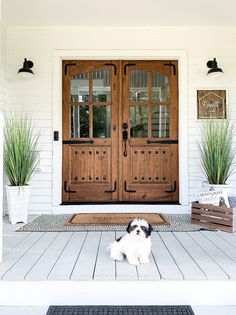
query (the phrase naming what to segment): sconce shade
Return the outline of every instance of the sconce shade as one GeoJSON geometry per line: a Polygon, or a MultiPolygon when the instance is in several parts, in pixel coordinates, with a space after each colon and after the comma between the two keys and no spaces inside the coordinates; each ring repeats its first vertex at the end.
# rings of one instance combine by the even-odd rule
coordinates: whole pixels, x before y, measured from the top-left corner
{"type": "Polygon", "coordinates": [[[31,69],[33,66],[33,62],[29,60],[28,61],[25,57],[24,61],[23,66],[22,68],[18,70],[18,73],[21,77],[26,78],[30,78],[34,76],[34,74],[32,70],[31,69]]]}
{"type": "Polygon", "coordinates": [[[211,69],[207,72],[207,76],[210,77],[217,77],[222,75],[223,73],[223,71],[220,67],[219,69],[216,61],[216,58],[214,58],[211,62],[211,60],[207,62],[207,67],[211,69]]]}

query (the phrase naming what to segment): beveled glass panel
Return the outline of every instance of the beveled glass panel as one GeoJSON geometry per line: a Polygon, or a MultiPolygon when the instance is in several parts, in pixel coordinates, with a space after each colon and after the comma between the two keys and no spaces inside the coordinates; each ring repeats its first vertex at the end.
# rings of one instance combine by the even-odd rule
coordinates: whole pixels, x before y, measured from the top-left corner
{"type": "Polygon", "coordinates": [[[169,138],[170,134],[170,106],[168,105],[161,105],[159,106],[152,106],[152,120],[151,118],[152,124],[152,137],[163,138],[169,138]]]}
{"type": "Polygon", "coordinates": [[[168,102],[169,100],[170,87],[169,86],[169,79],[167,75],[160,73],[152,73],[152,102],[168,102]]]}
{"type": "Polygon", "coordinates": [[[111,71],[109,70],[97,70],[99,71],[95,71],[92,73],[93,85],[93,102],[110,102],[111,100],[111,71]]]}
{"type": "Polygon", "coordinates": [[[87,105],[84,105],[80,106],[71,106],[71,137],[74,138],[85,138],[89,137],[89,106],[87,105]]]}
{"type": "Polygon", "coordinates": [[[131,70],[130,73],[130,101],[133,102],[147,102],[148,100],[148,75],[147,71],[135,70],[131,70]]]}
{"type": "Polygon", "coordinates": [[[111,136],[111,106],[109,105],[101,105],[95,106],[94,104],[93,109],[93,138],[107,138],[111,136]]]}
{"type": "Polygon", "coordinates": [[[148,106],[130,106],[130,136],[136,138],[143,137],[147,137],[148,135],[148,106]]]}
{"type": "Polygon", "coordinates": [[[72,76],[71,81],[71,102],[88,102],[89,100],[89,75],[86,71],[85,73],[80,73],[72,76]]]}

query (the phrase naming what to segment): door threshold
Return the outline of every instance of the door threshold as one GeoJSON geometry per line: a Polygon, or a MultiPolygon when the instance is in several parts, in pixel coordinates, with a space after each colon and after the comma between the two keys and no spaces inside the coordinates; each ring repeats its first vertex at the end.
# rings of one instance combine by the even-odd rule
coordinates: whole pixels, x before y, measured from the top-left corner
{"type": "Polygon", "coordinates": [[[181,205],[181,203],[175,201],[171,202],[173,201],[145,201],[140,202],[134,201],[110,201],[106,202],[102,201],[103,202],[62,202],[61,205],[94,205],[111,204],[120,204],[127,205],[134,204],[138,204],[143,205],[141,204],[148,205],[146,204],[155,205],[181,205]]]}

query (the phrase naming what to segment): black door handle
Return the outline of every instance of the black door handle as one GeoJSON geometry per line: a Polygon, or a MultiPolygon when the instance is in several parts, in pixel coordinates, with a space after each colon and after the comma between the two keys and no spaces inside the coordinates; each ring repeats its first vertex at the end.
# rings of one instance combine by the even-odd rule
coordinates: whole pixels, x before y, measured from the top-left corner
{"type": "Polygon", "coordinates": [[[127,144],[128,136],[128,131],[127,130],[123,130],[122,135],[122,136],[124,143],[124,150],[123,154],[126,158],[127,154],[127,146],[126,148],[127,144]]]}

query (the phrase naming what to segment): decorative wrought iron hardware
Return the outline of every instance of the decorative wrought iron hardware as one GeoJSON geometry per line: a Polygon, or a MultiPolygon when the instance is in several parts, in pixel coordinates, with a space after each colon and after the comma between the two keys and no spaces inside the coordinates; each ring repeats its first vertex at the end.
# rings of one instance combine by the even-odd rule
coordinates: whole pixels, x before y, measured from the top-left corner
{"type": "Polygon", "coordinates": [[[106,63],[105,66],[113,66],[114,68],[114,75],[118,74],[117,73],[117,68],[115,64],[110,63],[106,63]]]}
{"type": "Polygon", "coordinates": [[[177,184],[175,180],[174,183],[173,189],[167,190],[164,191],[167,193],[172,193],[176,192],[177,184]]]}
{"type": "Polygon", "coordinates": [[[92,144],[95,142],[92,140],[63,140],[63,144],[92,144]]]}
{"type": "Polygon", "coordinates": [[[165,144],[178,144],[178,140],[147,140],[147,144],[152,144],[156,143],[165,144]]]}
{"type": "Polygon", "coordinates": [[[133,190],[127,189],[127,184],[125,179],[124,184],[124,190],[125,192],[134,193],[137,191],[135,190],[133,190]]]}
{"type": "Polygon", "coordinates": [[[136,64],[126,64],[124,67],[124,75],[126,76],[127,71],[127,67],[132,66],[136,66],[136,64]]]}
{"type": "Polygon", "coordinates": [[[110,190],[106,190],[103,192],[108,193],[114,193],[116,191],[117,187],[117,182],[115,179],[114,184],[114,188],[110,190]]]}
{"type": "Polygon", "coordinates": [[[70,66],[76,66],[76,63],[69,63],[65,65],[65,75],[67,75],[67,68],[70,66]]]}
{"type": "Polygon", "coordinates": [[[68,189],[67,188],[67,181],[64,181],[64,191],[67,193],[76,193],[76,191],[68,189]]]}
{"type": "Polygon", "coordinates": [[[169,66],[173,68],[173,74],[176,75],[176,68],[175,64],[169,63],[165,63],[164,66],[169,66]]]}

